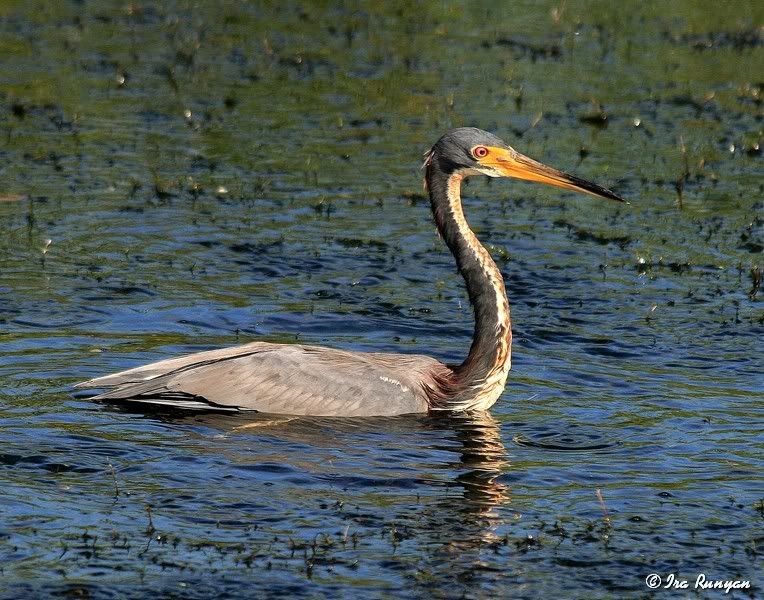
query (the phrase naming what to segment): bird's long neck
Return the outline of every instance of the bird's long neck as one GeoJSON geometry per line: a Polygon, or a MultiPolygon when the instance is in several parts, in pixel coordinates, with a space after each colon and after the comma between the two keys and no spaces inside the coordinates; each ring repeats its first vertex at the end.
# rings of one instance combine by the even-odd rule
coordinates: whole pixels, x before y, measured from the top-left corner
{"type": "Polygon", "coordinates": [[[494,261],[470,228],[463,214],[460,192],[463,175],[457,172],[449,173],[443,172],[434,165],[429,165],[426,180],[436,225],[440,233],[456,260],[458,269],[465,281],[470,301],[475,312],[475,326],[472,344],[468,355],[462,364],[454,368],[453,382],[445,387],[445,403],[452,409],[487,409],[496,401],[504,388],[511,361],[511,326],[509,306],[502,276],[494,261]]]}

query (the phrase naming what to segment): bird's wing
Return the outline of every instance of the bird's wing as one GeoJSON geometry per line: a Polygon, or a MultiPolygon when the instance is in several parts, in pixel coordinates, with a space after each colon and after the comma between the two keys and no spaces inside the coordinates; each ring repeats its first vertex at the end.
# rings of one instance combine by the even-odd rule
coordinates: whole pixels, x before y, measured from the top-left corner
{"type": "Polygon", "coordinates": [[[96,388],[120,386],[147,381],[169,373],[181,370],[188,367],[197,367],[207,363],[213,363],[242,356],[251,353],[261,351],[277,345],[264,342],[254,342],[249,344],[195,353],[155,362],[138,367],[77,383],[75,388],[96,388]]]}
{"type": "Polygon", "coordinates": [[[443,366],[438,361],[422,356],[390,354],[352,353],[328,348],[294,345],[255,343],[220,351],[203,352],[189,356],[164,361],[86,382],[87,387],[114,386],[112,390],[99,395],[95,399],[114,400],[133,400],[166,404],[181,408],[216,408],[232,410],[254,410],[270,413],[333,416],[375,416],[425,412],[429,409],[422,385],[431,369],[443,366]]]}

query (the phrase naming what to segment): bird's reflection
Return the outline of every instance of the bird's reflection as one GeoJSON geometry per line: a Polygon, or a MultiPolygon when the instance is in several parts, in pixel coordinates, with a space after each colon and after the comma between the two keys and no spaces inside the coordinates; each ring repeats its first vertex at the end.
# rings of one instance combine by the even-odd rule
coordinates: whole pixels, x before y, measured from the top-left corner
{"type": "MultiPolygon", "coordinates": [[[[359,471],[365,470],[376,449],[369,441],[404,451],[415,450],[420,460],[416,464],[421,480],[446,491],[434,497],[444,499],[437,511],[442,522],[478,517],[489,520],[482,525],[494,526],[491,521],[498,519],[497,508],[509,501],[510,489],[498,479],[509,467],[507,452],[502,440],[499,422],[487,411],[441,417],[413,416],[356,419],[301,417],[274,415],[258,415],[246,418],[215,414],[199,415],[184,420],[220,431],[227,437],[262,435],[294,443],[306,449],[305,456],[295,453],[281,457],[296,467],[315,472],[323,466],[330,472],[335,461],[319,459],[328,451],[343,453],[343,448],[367,447],[368,452],[362,454],[357,467],[359,471]],[[443,462],[442,449],[447,449],[454,459],[443,462]],[[461,489],[461,497],[455,497],[454,489],[461,489]]],[[[276,456],[240,455],[241,448],[235,448],[236,456],[229,456],[233,460],[277,460],[276,456]]],[[[190,435],[208,436],[209,432],[192,429],[190,435]]],[[[396,465],[391,463],[389,468],[394,469],[396,465]]]]}
{"type": "Polygon", "coordinates": [[[511,500],[509,487],[500,481],[500,476],[510,468],[506,449],[502,441],[499,423],[489,412],[450,417],[435,426],[452,429],[460,443],[459,462],[452,466],[457,474],[452,485],[462,489],[461,500],[448,493],[425,511],[426,526],[422,528],[421,535],[431,536],[434,549],[425,560],[434,579],[442,584],[482,566],[481,551],[498,543],[500,536],[497,532],[503,523],[507,511],[500,511],[501,507],[509,504],[511,500]]]}
{"type": "Polygon", "coordinates": [[[462,445],[461,454],[461,463],[463,470],[457,477],[458,483],[462,485],[464,490],[464,510],[487,516],[495,513],[495,508],[509,500],[509,488],[496,480],[509,465],[506,449],[502,441],[498,421],[489,413],[483,412],[462,416],[457,416],[449,419],[451,425],[462,445]]]}
{"type": "MultiPolygon", "coordinates": [[[[454,480],[439,483],[450,489],[459,487],[463,489],[462,502],[453,503],[453,495],[449,493],[449,503],[463,513],[486,516],[509,500],[509,488],[496,480],[509,466],[507,452],[502,440],[498,421],[489,412],[475,412],[442,417],[414,416],[357,419],[337,418],[298,417],[259,414],[245,419],[238,415],[201,414],[183,420],[222,431],[227,436],[250,434],[260,434],[309,446],[320,454],[321,449],[336,448],[353,443],[356,435],[378,435],[392,443],[404,444],[412,439],[421,439],[423,431],[429,433],[424,441],[429,442],[431,449],[442,449],[444,441],[456,441],[457,445],[452,444],[445,447],[459,455],[458,460],[450,461],[445,465],[428,465],[427,452],[421,452],[423,472],[433,467],[439,472],[445,467],[456,472],[454,480]]],[[[191,431],[189,435],[208,435],[202,432],[191,431]]]]}
{"type": "Polygon", "coordinates": [[[281,462],[341,490],[348,502],[361,504],[363,514],[355,525],[360,529],[369,527],[369,513],[380,530],[370,534],[376,538],[392,527],[406,532],[417,561],[431,576],[427,584],[428,593],[470,573],[486,570],[485,554],[498,545],[501,536],[499,531],[510,513],[505,507],[510,503],[510,490],[500,479],[511,468],[498,421],[488,412],[436,418],[427,416],[359,419],[290,417],[259,415],[247,418],[222,415],[199,415],[183,419],[187,435],[201,438],[205,452],[224,453],[230,462],[281,462]],[[369,494],[386,499],[383,511],[370,498],[369,494]]]}

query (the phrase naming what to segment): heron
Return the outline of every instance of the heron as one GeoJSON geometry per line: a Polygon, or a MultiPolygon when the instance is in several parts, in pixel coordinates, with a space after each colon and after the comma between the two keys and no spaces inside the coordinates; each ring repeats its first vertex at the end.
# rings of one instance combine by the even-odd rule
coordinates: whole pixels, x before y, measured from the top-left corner
{"type": "Polygon", "coordinates": [[[502,394],[510,371],[512,334],[509,305],[502,274],[469,225],[464,214],[460,195],[463,179],[473,176],[504,177],[536,182],[620,202],[627,202],[609,189],[545,165],[519,153],[496,135],[476,128],[462,127],[447,131],[424,156],[425,183],[436,228],[455,259],[458,270],[464,280],[474,315],[474,332],[469,352],[461,364],[449,365],[428,356],[418,354],[358,352],[312,345],[255,342],[168,359],[79,383],[77,387],[106,389],[92,398],[96,400],[166,405],[179,409],[214,411],[254,411],[273,414],[352,417],[401,415],[413,413],[456,413],[488,410],[502,394]]]}

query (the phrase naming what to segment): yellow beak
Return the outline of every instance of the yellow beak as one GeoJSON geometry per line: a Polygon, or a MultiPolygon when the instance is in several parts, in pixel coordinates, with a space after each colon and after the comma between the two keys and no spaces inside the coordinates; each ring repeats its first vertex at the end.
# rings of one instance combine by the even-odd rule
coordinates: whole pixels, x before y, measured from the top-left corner
{"type": "Polygon", "coordinates": [[[628,202],[610,190],[596,184],[547,166],[519,153],[512,149],[497,147],[489,147],[487,157],[478,160],[478,163],[489,171],[493,171],[496,175],[537,182],[613,200],[626,203],[628,202]]]}

